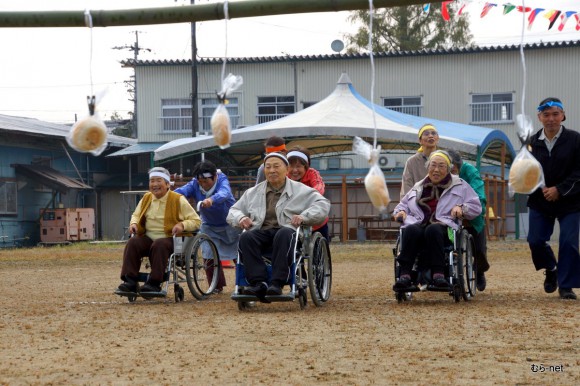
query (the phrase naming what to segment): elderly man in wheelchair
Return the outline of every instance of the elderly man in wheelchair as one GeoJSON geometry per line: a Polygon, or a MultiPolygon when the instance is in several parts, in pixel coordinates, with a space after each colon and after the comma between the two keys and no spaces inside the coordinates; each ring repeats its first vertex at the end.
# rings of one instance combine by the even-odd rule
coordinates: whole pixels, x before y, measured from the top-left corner
{"type": "Polygon", "coordinates": [[[431,274],[429,285],[431,289],[443,291],[450,289],[450,282],[446,279],[445,268],[445,249],[450,243],[448,235],[448,227],[458,231],[460,224],[459,218],[472,219],[481,213],[481,206],[479,198],[473,189],[464,181],[457,176],[450,173],[452,168],[451,160],[448,153],[444,151],[436,151],[430,154],[428,162],[428,175],[422,180],[415,184],[411,190],[404,196],[393,212],[394,218],[402,222],[402,234],[400,242],[400,254],[396,257],[399,264],[398,277],[393,287],[394,291],[398,293],[417,291],[417,284],[411,273],[417,257],[420,256],[420,264],[422,268],[430,270],[431,274]]]}
{"type": "Polygon", "coordinates": [[[249,284],[244,290],[244,294],[254,296],[265,302],[265,296],[280,296],[291,275],[293,255],[292,241],[296,234],[296,228],[302,225],[312,225],[322,223],[328,215],[331,203],[316,190],[305,185],[287,178],[289,164],[285,155],[277,152],[267,153],[264,162],[266,180],[247,190],[237,202],[230,208],[227,219],[229,224],[243,229],[239,243],[240,259],[244,266],[246,279],[249,284]],[[268,272],[267,265],[262,256],[271,250],[271,276],[268,272]]]}

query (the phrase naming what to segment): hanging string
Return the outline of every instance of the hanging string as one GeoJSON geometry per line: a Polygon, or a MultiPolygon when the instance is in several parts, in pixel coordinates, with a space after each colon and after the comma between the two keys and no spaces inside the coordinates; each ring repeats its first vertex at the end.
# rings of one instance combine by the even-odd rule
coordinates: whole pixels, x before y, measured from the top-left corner
{"type": "Polygon", "coordinates": [[[228,7],[228,0],[224,1],[224,8],[225,30],[225,50],[223,64],[221,78],[223,82],[225,79],[225,73],[227,58],[228,35],[228,30],[227,28],[229,16],[228,7]]]}
{"type": "Polygon", "coordinates": [[[373,20],[373,16],[374,12],[373,5],[373,1],[369,0],[369,28],[368,47],[371,66],[371,85],[370,98],[373,116],[374,138],[373,144],[373,148],[377,149],[377,129],[375,108],[374,99],[375,73],[374,59],[373,52],[372,42],[373,20]]]}
{"type": "Polygon", "coordinates": [[[93,22],[91,14],[89,9],[86,9],[84,13],[85,20],[85,24],[90,30],[90,41],[89,45],[90,49],[89,62],[89,67],[90,87],[90,96],[94,95],[93,90],[92,64],[93,60],[93,22]]]}
{"type": "MultiPolygon", "coordinates": [[[[522,12],[522,24],[520,46],[520,53],[523,75],[522,95],[521,100],[521,105],[522,125],[526,120],[525,111],[525,107],[526,87],[527,77],[526,73],[527,73],[525,60],[524,49],[524,41],[525,27],[526,19],[525,12],[522,12]]],[[[525,11],[525,0],[522,0],[522,7],[525,11]]]]}

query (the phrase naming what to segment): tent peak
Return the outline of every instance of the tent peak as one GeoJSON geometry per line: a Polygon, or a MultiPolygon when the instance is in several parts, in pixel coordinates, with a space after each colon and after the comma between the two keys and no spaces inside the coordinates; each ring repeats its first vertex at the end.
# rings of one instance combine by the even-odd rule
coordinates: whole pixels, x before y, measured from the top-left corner
{"type": "Polygon", "coordinates": [[[340,77],[338,81],[337,80],[337,84],[352,84],[352,82],[350,78],[346,72],[343,72],[340,77]]]}

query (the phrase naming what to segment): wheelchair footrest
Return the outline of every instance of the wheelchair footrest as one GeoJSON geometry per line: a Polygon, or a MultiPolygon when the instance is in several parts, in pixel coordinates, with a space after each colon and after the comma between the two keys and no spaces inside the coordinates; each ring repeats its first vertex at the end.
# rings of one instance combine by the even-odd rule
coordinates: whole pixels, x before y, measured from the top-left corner
{"type": "Polygon", "coordinates": [[[450,284],[448,287],[437,287],[431,284],[430,283],[427,287],[428,292],[429,291],[440,292],[450,292],[452,288],[451,288],[450,284]]]}
{"type": "Polygon", "coordinates": [[[295,298],[296,297],[292,294],[283,294],[281,295],[266,295],[265,298],[271,302],[276,302],[293,301],[295,298]]]}
{"type": "Polygon", "coordinates": [[[121,291],[117,289],[114,292],[116,295],[128,297],[142,297],[146,299],[164,297],[168,296],[167,295],[167,291],[163,290],[159,292],[148,292],[144,293],[136,292],[131,292],[121,291]]]}
{"type": "Polygon", "coordinates": [[[394,290],[394,292],[399,293],[417,292],[421,291],[421,289],[420,287],[416,285],[413,285],[411,286],[394,290]]]}

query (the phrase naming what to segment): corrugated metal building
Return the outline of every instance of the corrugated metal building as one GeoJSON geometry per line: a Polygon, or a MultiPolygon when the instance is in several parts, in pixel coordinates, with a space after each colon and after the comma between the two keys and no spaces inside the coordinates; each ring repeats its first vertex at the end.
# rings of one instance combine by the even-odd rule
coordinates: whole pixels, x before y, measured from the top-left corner
{"type": "MultiPolygon", "coordinates": [[[[516,134],[515,117],[521,110],[523,78],[519,46],[502,46],[498,47],[386,53],[375,53],[375,103],[414,115],[500,129],[506,133],[516,148],[520,146],[516,134]]],[[[251,58],[231,58],[227,60],[226,72],[243,76],[244,84],[230,99],[230,115],[235,126],[242,127],[268,121],[302,109],[325,98],[334,88],[341,73],[347,72],[359,93],[370,98],[371,70],[368,55],[336,55],[251,58]]],[[[138,86],[138,142],[166,142],[176,139],[191,136],[191,61],[138,61],[135,67],[138,86]]],[[[535,108],[540,100],[548,96],[558,96],[571,108],[580,105],[578,70],[580,66],[580,41],[556,43],[525,45],[527,76],[525,102],[525,113],[535,119],[535,108]]],[[[215,93],[220,87],[222,60],[201,60],[198,71],[198,104],[200,132],[208,132],[210,116],[216,105],[215,93]]],[[[577,129],[580,121],[572,109],[567,115],[566,126],[577,129]]],[[[133,66],[134,62],[125,62],[125,66],[133,66]]]]}

